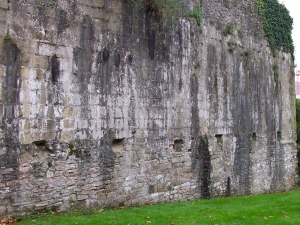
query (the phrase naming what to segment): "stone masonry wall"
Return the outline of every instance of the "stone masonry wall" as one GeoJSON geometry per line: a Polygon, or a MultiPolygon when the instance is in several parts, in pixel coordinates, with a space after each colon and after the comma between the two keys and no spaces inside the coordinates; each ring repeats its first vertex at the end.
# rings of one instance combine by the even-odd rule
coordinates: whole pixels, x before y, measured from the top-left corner
{"type": "Polygon", "coordinates": [[[254,194],[290,190],[294,185],[296,173],[296,159],[293,64],[290,54],[279,52],[273,56],[265,38],[252,0],[216,0],[188,1],[184,10],[190,13],[201,3],[203,18],[200,28],[193,17],[185,16],[170,25],[162,25],[167,20],[156,11],[146,6],[139,9],[126,1],[112,0],[41,0],[0,0],[0,117],[0,216],[19,214],[55,207],[64,210],[74,207],[117,206],[188,200],[221,196],[254,194]],[[231,26],[233,31],[225,35],[223,31],[231,26]],[[274,70],[278,70],[278,80],[274,76],[274,70]]]}

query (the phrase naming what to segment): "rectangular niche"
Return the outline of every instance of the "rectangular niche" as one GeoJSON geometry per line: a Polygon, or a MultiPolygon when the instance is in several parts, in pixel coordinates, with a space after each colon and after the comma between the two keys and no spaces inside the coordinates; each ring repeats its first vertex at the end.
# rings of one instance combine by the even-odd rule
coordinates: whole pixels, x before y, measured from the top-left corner
{"type": "Polygon", "coordinates": [[[217,140],[217,143],[223,143],[223,137],[222,139],[223,135],[224,134],[216,134],[215,136],[217,140]]]}
{"type": "Polygon", "coordinates": [[[176,139],[178,140],[174,140],[173,148],[175,151],[176,152],[182,152],[184,141],[181,139],[176,139]]]}
{"type": "Polygon", "coordinates": [[[123,156],[122,153],[123,152],[125,151],[125,139],[123,138],[121,139],[114,139],[112,142],[112,151],[117,154],[118,157],[122,157],[123,156]]]}

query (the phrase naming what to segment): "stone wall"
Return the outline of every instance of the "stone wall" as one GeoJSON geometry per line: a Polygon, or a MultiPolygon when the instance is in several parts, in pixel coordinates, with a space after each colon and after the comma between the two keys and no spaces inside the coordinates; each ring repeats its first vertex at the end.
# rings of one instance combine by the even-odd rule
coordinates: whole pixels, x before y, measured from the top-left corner
{"type": "Polygon", "coordinates": [[[187,15],[201,3],[203,18],[200,28],[192,16],[181,17],[179,21],[163,26],[166,21],[157,11],[144,7],[140,9],[125,1],[111,0],[56,0],[50,1],[28,0],[0,0],[0,56],[1,101],[0,106],[1,124],[0,155],[0,216],[18,214],[54,207],[64,210],[74,207],[118,206],[187,200],[223,196],[253,194],[291,190],[294,184],[296,173],[296,158],[293,66],[291,55],[281,52],[273,56],[265,38],[252,0],[204,0],[199,2],[189,1],[186,7],[187,15]],[[274,70],[278,71],[278,80],[274,76],[274,70]],[[226,34],[225,30],[232,27],[232,31],[226,34]]]}

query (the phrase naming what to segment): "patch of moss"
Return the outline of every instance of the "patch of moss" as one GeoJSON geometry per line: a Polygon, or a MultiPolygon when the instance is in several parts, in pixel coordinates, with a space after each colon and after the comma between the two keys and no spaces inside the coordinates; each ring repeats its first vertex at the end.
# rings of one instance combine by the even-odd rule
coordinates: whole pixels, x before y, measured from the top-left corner
{"type": "Polygon", "coordinates": [[[233,33],[233,25],[234,24],[230,23],[229,24],[228,23],[223,31],[223,33],[226,37],[228,35],[232,35],[233,33]]]}

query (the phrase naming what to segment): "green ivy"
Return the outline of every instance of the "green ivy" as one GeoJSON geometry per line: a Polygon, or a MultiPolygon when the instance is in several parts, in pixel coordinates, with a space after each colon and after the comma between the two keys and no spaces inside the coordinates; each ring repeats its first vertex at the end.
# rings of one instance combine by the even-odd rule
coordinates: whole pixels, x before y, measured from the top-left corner
{"type": "Polygon", "coordinates": [[[11,40],[11,37],[9,29],[7,29],[7,31],[4,37],[4,40],[9,41],[7,40],[11,40]]]}
{"type": "Polygon", "coordinates": [[[195,18],[198,26],[200,27],[201,26],[202,16],[202,12],[200,6],[197,6],[193,11],[191,15],[190,13],[190,16],[195,18]]]}
{"type": "Polygon", "coordinates": [[[234,24],[230,23],[229,24],[228,23],[223,31],[223,34],[226,36],[230,34],[231,36],[233,33],[233,25],[234,24]]]}
{"type": "Polygon", "coordinates": [[[291,36],[293,27],[293,19],[290,15],[289,12],[284,5],[279,3],[278,0],[257,0],[256,3],[256,7],[262,21],[265,34],[269,42],[269,44],[274,54],[276,49],[282,49],[284,52],[291,53],[294,58],[294,48],[293,41],[291,36]]]}

